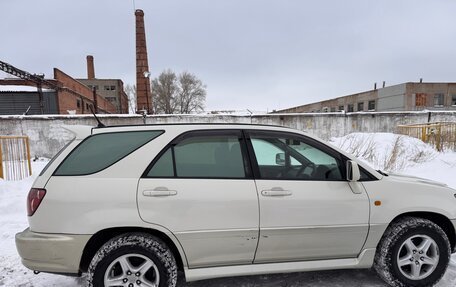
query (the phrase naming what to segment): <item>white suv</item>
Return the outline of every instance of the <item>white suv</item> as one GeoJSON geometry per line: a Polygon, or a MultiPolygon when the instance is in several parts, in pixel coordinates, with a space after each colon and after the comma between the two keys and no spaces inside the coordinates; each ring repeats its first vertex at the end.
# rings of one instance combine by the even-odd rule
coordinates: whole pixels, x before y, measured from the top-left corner
{"type": "Polygon", "coordinates": [[[154,125],[96,128],[77,126],[70,128],[76,136],[48,165],[37,178],[28,196],[28,216],[30,228],[16,235],[16,243],[24,265],[33,270],[79,276],[87,271],[88,286],[176,286],[177,270],[183,270],[187,281],[218,277],[317,270],[374,267],[382,278],[392,286],[431,286],[441,278],[455,249],[456,191],[442,184],[422,179],[388,174],[374,170],[352,156],[305,133],[281,127],[250,125],[185,124],[181,125],[154,125]]]}

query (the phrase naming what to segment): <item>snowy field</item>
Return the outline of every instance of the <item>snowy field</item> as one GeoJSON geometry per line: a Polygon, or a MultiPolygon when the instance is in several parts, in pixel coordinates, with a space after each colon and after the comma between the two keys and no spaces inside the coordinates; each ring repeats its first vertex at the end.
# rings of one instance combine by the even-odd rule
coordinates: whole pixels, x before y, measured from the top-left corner
{"type": "MultiPolygon", "coordinates": [[[[439,153],[420,141],[412,138],[390,134],[351,134],[345,137],[332,139],[331,143],[353,153],[376,168],[423,177],[447,183],[451,187],[456,188],[456,152],[439,153]]],[[[4,181],[0,179],[0,286],[21,286],[25,287],[38,286],[57,286],[61,287],[70,286],[84,286],[84,280],[51,274],[36,274],[22,266],[14,244],[14,235],[27,227],[26,211],[25,204],[26,196],[36,176],[47,162],[33,162],[33,176],[21,181],[4,181]]],[[[359,286],[386,286],[371,270],[343,270],[341,271],[330,271],[272,275],[256,276],[220,279],[181,284],[181,286],[206,287],[224,286],[261,287],[323,286],[327,287],[346,286],[354,287],[359,286]]],[[[453,256],[449,269],[438,286],[456,286],[456,256],[453,256]]]]}

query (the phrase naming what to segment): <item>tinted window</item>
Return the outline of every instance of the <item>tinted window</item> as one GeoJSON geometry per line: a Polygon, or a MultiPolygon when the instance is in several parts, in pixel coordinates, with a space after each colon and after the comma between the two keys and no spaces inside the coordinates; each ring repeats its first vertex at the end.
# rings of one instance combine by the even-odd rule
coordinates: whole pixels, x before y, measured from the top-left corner
{"type": "Polygon", "coordinates": [[[268,135],[256,134],[251,134],[251,140],[258,165],[261,177],[265,179],[286,179],[309,180],[343,180],[341,169],[341,160],[329,154],[299,138],[283,136],[276,137],[268,135]]]}
{"type": "Polygon", "coordinates": [[[173,176],[187,178],[245,178],[246,175],[240,141],[237,136],[230,136],[218,135],[216,136],[198,136],[188,138],[169,148],[155,163],[147,175],[147,177],[166,177],[173,176]],[[174,174],[173,163],[173,157],[174,155],[175,168],[176,174],[174,174]]]}
{"type": "Polygon", "coordinates": [[[374,180],[376,179],[361,167],[360,168],[360,181],[367,181],[374,180]]]}
{"type": "Polygon", "coordinates": [[[98,172],[113,164],[156,137],[162,133],[162,131],[142,131],[138,132],[127,132],[109,133],[97,134],[89,137],[76,147],[55,171],[54,175],[85,175],[98,172]]]}
{"type": "Polygon", "coordinates": [[[176,177],[209,177],[232,178],[245,178],[245,173],[240,143],[237,137],[230,137],[211,137],[191,138],[180,143],[174,147],[176,170],[176,177]]]}
{"type": "Polygon", "coordinates": [[[162,154],[160,158],[156,161],[154,165],[147,175],[147,177],[174,177],[173,159],[172,156],[172,148],[169,148],[166,152],[162,154]]]}

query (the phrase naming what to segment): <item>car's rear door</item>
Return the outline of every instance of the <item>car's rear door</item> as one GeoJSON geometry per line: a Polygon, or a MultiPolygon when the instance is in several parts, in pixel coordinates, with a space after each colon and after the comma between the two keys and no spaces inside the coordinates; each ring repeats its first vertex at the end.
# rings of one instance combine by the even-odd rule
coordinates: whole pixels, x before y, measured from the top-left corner
{"type": "Polygon", "coordinates": [[[140,180],[138,188],[138,205],[141,218],[147,222],[164,226],[176,235],[184,249],[190,268],[222,265],[249,264],[253,262],[259,231],[259,212],[257,191],[250,171],[246,149],[241,130],[206,130],[185,133],[174,140],[155,158],[140,180]]]}
{"type": "Polygon", "coordinates": [[[357,188],[353,190],[348,182],[344,179],[345,170],[343,160],[339,154],[328,147],[310,138],[295,134],[264,131],[248,131],[249,152],[253,155],[254,167],[260,205],[260,240],[254,263],[342,258],[356,257],[362,248],[368,232],[369,206],[368,196],[360,183],[355,183],[357,188]]]}

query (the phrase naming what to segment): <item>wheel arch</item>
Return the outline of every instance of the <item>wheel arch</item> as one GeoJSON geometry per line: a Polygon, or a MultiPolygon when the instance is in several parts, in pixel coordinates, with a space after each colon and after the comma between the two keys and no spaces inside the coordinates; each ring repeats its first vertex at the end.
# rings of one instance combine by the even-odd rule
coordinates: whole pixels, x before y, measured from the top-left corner
{"type": "Polygon", "coordinates": [[[431,221],[439,226],[445,233],[447,235],[450,242],[452,252],[456,252],[456,234],[455,229],[451,221],[446,216],[439,213],[432,212],[416,211],[412,211],[414,212],[409,212],[401,214],[397,216],[391,221],[390,225],[395,222],[405,217],[416,217],[426,219],[431,221]]]}
{"type": "Polygon", "coordinates": [[[149,234],[157,237],[163,241],[170,249],[174,256],[177,264],[178,270],[184,270],[184,267],[187,266],[185,254],[180,254],[184,251],[178,248],[177,243],[170,236],[163,232],[156,229],[145,228],[141,227],[117,227],[113,228],[110,228],[99,231],[92,236],[86,244],[84,248],[80,262],[80,268],[79,266],[81,272],[87,272],[90,263],[92,259],[95,254],[103,245],[111,239],[117,236],[128,233],[135,233],[140,232],[149,234]]]}

